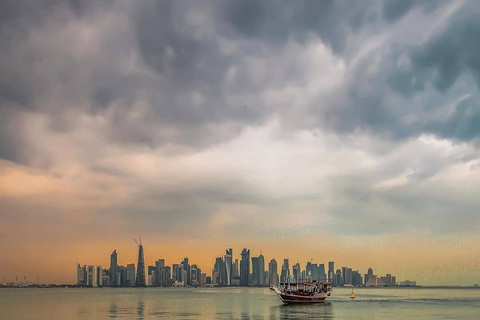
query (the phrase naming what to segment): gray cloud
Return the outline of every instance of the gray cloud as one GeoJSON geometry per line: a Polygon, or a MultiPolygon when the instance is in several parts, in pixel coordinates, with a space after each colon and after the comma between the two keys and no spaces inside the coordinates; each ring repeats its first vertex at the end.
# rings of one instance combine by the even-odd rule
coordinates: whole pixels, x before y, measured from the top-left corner
{"type": "MultiPolygon", "coordinates": [[[[430,208],[425,203],[438,200],[422,188],[420,195],[398,189],[382,192],[364,187],[393,177],[411,166],[413,173],[407,180],[410,185],[426,181],[455,164],[463,164],[476,158],[476,144],[478,140],[480,65],[477,42],[479,5],[475,2],[443,2],[393,1],[364,3],[347,1],[226,1],[211,2],[157,1],[41,1],[23,2],[5,1],[0,4],[0,73],[0,158],[66,177],[69,160],[93,174],[113,176],[133,189],[131,202],[123,202],[112,211],[124,212],[127,220],[138,203],[152,203],[138,210],[146,223],[157,214],[175,225],[193,217],[206,219],[221,206],[230,204],[263,207],[287,206],[298,197],[310,202],[326,203],[317,188],[291,197],[274,195],[275,191],[252,186],[253,175],[240,173],[232,178],[224,168],[215,173],[222,177],[216,182],[189,180],[195,186],[172,191],[151,183],[144,177],[136,179],[126,166],[112,167],[112,160],[125,155],[154,154],[178,159],[223,147],[245,133],[278,122],[280,127],[265,149],[278,140],[288,142],[300,132],[306,131],[347,140],[357,135],[373,144],[342,142],[332,148],[332,154],[344,147],[354,152],[361,149],[389,167],[381,170],[342,175],[335,171],[329,197],[342,199],[342,203],[324,206],[341,221],[331,227],[366,219],[373,220],[363,231],[372,233],[386,223],[385,231],[398,231],[410,221],[398,212],[420,211],[439,212],[442,222],[451,221],[448,213],[461,204],[452,199],[440,207],[430,208]],[[459,157],[445,157],[435,152],[414,162],[402,157],[396,160],[389,159],[391,152],[424,135],[453,141],[456,146],[466,143],[471,148],[459,157]],[[394,218],[378,215],[374,208],[391,208],[394,218]],[[336,68],[318,63],[324,60],[340,65],[336,68]],[[327,83],[312,88],[316,81],[327,83]]],[[[464,209],[464,217],[473,217],[471,207],[464,209]]],[[[429,220],[425,218],[417,223],[425,227],[429,220]]]]}

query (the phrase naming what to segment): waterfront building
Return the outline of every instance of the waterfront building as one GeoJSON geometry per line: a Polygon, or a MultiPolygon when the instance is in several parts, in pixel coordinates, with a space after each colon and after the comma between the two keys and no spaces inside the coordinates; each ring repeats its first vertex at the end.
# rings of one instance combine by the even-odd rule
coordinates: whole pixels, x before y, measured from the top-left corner
{"type": "Polygon", "coordinates": [[[344,285],[342,274],[342,271],[339,269],[336,270],[335,279],[335,286],[340,287],[344,285]]]}
{"type": "Polygon", "coordinates": [[[96,278],[95,283],[96,281],[96,286],[102,287],[101,286],[103,285],[103,268],[102,270],[101,266],[97,266],[96,269],[96,278]]]}
{"type": "Polygon", "coordinates": [[[110,269],[109,273],[110,279],[110,286],[112,286],[114,287],[118,285],[117,280],[118,280],[117,271],[117,266],[118,268],[117,261],[117,254],[116,250],[114,250],[111,255],[110,260],[110,269]]]}
{"type": "Polygon", "coordinates": [[[328,264],[328,280],[330,281],[334,281],[335,270],[334,269],[334,262],[332,261],[331,260],[328,264]]]}
{"type": "Polygon", "coordinates": [[[277,261],[274,259],[272,259],[269,263],[269,278],[268,276],[269,281],[268,283],[270,286],[279,284],[279,279],[277,261]]]}
{"type": "Polygon", "coordinates": [[[258,262],[259,258],[257,257],[252,257],[252,279],[251,284],[254,286],[259,285],[259,260],[258,262]]]}
{"type": "Polygon", "coordinates": [[[300,264],[299,263],[295,263],[297,264],[293,265],[293,278],[295,282],[299,281],[301,278],[300,264]]]}
{"type": "Polygon", "coordinates": [[[136,277],[135,286],[144,286],[146,285],[145,276],[144,254],[143,246],[140,238],[140,243],[138,246],[138,255],[137,272],[136,277]]]}
{"type": "Polygon", "coordinates": [[[86,276],[87,271],[86,270],[86,266],[80,266],[80,264],[77,264],[77,285],[81,286],[85,286],[86,285],[86,281],[87,275],[86,276]]]}
{"type": "Polygon", "coordinates": [[[226,281],[225,285],[230,286],[231,284],[233,267],[232,262],[232,258],[233,252],[232,248],[228,248],[230,249],[226,249],[226,253],[224,258],[225,262],[226,276],[226,281]]]}
{"type": "Polygon", "coordinates": [[[352,274],[352,285],[355,286],[361,286],[363,284],[362,281],[362,277],[359,271],[353,271],[352,274]]]}
{"type": "Polygon", "coordinates": [[[306,278],[309,282],[310,281],[314,278],[313,275],[313,266],[311,262],[312,261],[310,261],[306,263],[306,268],[305,270],[306,274],[306,278]]]}
{"type": "Polygon", "coordinates": [[[189,286],[191,285],[190,272],[190,268],[189,261],[188,257],[185,257],[182,261],[181,263],[182,267],[182,282],[185,284],[183,285],[189,286]]]}
{"type": "Polygon", "coordinates": [[[249,248],[248,250],[244,248],[241,253],[242,258],[240,262],[240,286],[249,286],[250,268],[250,252],[249,248]]]}
{"type": "Polygon", "coordinates": [[[148,284],[151,286],[155,285],[156,281],[155,276],[156,271],[156,267],[154,266],[148,266],[147,272],[148,278],[148,284]]]}
{"type": "Polygon", "coordinates": [[[280,282],[284,282],[288,281],[290,276],[289,261],[288,259],[284,259],[284,261],[282,265],[281,275],[280,282]]]}
{"type": "Polygon", "coordinates": [[[207,279],[206,273],[201,273],[201,286],[205,286],[207,284],[206,277],[207,279]]]}
{"type": "Polygon", "coordinates": [[[93,265],[89,265],[86,270],[86,286],[91,287],[97,287],[98,285],[97,281],[96,280],[96,270],[94,266],[93,265]]]}
{"type": "Polygon", "coordinates": [[[126,273],[126,286],[135,286],[136,281],[135,280],[135,264],[131,263],[133,264],[127,264],[126,273]]]}
{"type": "Polygon", "coordinates": [[[236,260],[232,263],[232,278],[238,277],[240,276],[239,273],[239,263],[238,259],[234,259],[236,260]]]}
{"type": "Polygon", "coordinates": [[[318,281],[325,281],[326,279],[325,266],[324,264],[320,264],[318,268],[318,281]]]}

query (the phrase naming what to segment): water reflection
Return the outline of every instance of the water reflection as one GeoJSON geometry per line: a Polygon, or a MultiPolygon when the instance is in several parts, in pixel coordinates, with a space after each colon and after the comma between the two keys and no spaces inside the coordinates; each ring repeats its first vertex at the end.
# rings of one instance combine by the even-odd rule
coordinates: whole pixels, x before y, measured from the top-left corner
{"type": "Polygon", "coordinates": [[[112,303],[109,309],[109,317],[112,318],[117,318],[118,308],[116,304],[114,303],[112,303]]]}
{"type": "Polygon", "coordinates": [[[137,319],[144,319],[144,314],[145,310],[144,310],[145,308],[143,300],[139,300],[138,302],[137,311],[137,319]]]}
{"type": "Polygon", "coordinates": [[[271,317],[271,319],[285,320],[308,319],[334,319],[333,307],[331,303],[321,303],[323,304],[301,305],[281,305],[272,307],[272,315],[279,315],[276,317],[271,317]]]}

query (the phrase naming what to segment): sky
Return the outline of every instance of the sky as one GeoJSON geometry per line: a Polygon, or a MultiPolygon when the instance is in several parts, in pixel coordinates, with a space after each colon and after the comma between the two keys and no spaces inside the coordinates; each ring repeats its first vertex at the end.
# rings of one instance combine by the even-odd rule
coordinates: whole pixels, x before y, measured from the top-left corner
{"type": "Polygon", "coordinates": [[[186,256],[210,276],[215,258],[231,246],[237,259],[245,246],[254,256],[263,253],[265,260],[289,258],[291,262],[336,263],[336,268],[347,266],[364,273],[371,266],[378,275],[389,273],[426,285],[472,285],[480,282],[480,57],[479,53],[480,9],[479,1],[239,1],[14,0],[0,2],[0,280],[10,281],[16,277],[51,283],[75,283],[76,263],[108,266],[110,253],[117,249],[119,264],[136,263],[137,248],[132,238],[142,235],[147,265],[162,257],[170,266],[186,256]]]}

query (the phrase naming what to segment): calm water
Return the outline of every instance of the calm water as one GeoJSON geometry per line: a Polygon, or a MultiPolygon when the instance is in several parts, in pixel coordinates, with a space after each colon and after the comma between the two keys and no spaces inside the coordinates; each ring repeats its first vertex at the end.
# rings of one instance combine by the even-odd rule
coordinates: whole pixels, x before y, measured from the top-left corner
{"type": "Polygon", "coordinates": [[[279,299],[267,289],[257,288],[246,289],[234,288],[170,288],[118,289],[104,288],[100,289],[0,289],[0,319],[61,319],[65,320],[76,319],[251,319],[403,319],[411,318],[434,319],[480,319],[480,289],[355,289],[356,299],[350,302],[349,297],[351,290],[335,288],[328,303],[315,305],[286,306],[281,304],[279,299]]]}

